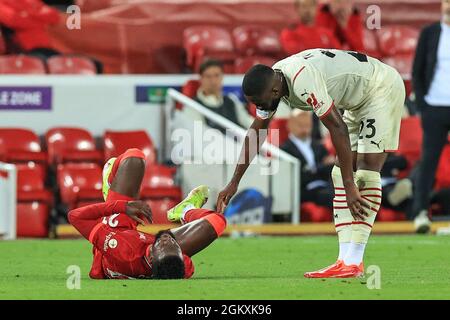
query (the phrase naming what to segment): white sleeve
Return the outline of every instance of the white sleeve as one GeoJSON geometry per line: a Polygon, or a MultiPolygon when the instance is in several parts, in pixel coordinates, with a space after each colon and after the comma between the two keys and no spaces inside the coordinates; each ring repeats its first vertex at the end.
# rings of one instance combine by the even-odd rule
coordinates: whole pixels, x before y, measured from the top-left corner
{"type": "Polygon", "coordinates": [[[321,73],[313,67],[309,65],[305,65],[294,80],[293,89],[296,94],[303,102],[311,107],[316,115],[320,118],[325,117],[331,110],[334,104],[333,99],[329,95],[327,91],[326,84],[321,73]]]}

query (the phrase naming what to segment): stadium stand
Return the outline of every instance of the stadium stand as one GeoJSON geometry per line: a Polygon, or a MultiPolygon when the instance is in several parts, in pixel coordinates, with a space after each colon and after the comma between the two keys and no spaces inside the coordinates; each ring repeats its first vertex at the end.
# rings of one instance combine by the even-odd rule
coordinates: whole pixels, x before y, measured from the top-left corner
{"type": "Polygon", "coordinates": [[[106,131],[104,136],[105,156],[105,161],[112,157],[116,157],[130,148],[138,148],[142,150],[146,157],[146,172],[142,183],[141,198],[146,199],[153,199],[168,198],[177,200],[181,200],[181,189],[175,185],[174,176],[176,168],[158,164],[157,159],[156,151],[152,140],[144,130],[136,131],[126,131],[122,132],[112,131],[106,131]]]}
{"type": "Polygon", "coordinates": [[[273,58],[265,56],[249,56],[247,57],[240,57],[235,60],[234,69],[234,73],[239,74],[243,74],[249,69],[253,66],[257,64],[263,64],[271,66],[277,61],[273,58]]]}
{"type": "Polygon", "coordinates": [[[233,65],[232,63],[235,57],[234,48],[231,36],[227,30],[216,26],[194,26],[185,30],[183,34],[183,46],[186,51],[187,58],[186,63],[194,72],[198,72],[200,64],[204,61],[205,58],[214,58],[223,61],[225,73],[230,73],[233,69],[233,65]]]}
{"type": "Polygon", "coordinates": [[[6,43],[4,38],[3,35],[2,31],[0,29],[0,55],[2,55],[6,53],[6,43]]]}
{"type": "Polygon", "coordinates": [[[47,66],[50,74],[72,74],[89,75],[93,75],[97,73],[95,65],[90,59],[84,57],[70,56],[58,55],[60,56],[53,56],[47,60],[47,66]]]}
{"type": "Polygon", "coordinates": [[[103,154],[96,149],[95,141],[91,133],[84,129],[80,128],[59,127],[57,128],[53,128],[48,130],[45,137],[48,153],[48,160],[50,165],[71,162],[89,162],[101,164],[103,163],[103,154]]]}
{"type": "Polygon", "coordinates": [[[383,56],[391,56],[399,54],[409,54],[414,53],[417,43],[419,34],[419,30],[415,28],[407,26],[395,25],[385,26],[382,28],[377,30],[377,34],[378,38],[379,48],[383,56]]]}
{"type": "Polygon", "coordinates": [[[281,51],[281,46],[279,41],[278,34],[276,31],[266,27],[255,25],[247,25],[245,26],[240,26],[235,28],[232,33],[235,48],[238,53],[245,56],[267,56],[275,58],[280,57],[281,51]]]}
{"type": "Polygon", "coordinates": [[[70,210],[74,208],[83,206],[92,203],[103,201],[102,188],[102,170],[97,164],[79,163],[68,163],[66,164],[59,164],[57,168],[57,181],[60,192],[61,202],[70,210]]]}
{"type": "Polygon", "coordinates": [[[44,166],[47,162],[47,154],[42,151],[39,137],[31,130],[19,128],[0,128],[0,144],[2,144],[4,148],[4,157],[6,161],[13,163],[21,163],[34,162],[44,166]]]}
{"type": "Polygon", "coordinates": [[[45,74],[46,70],[45,65],[42,60],[34,57],[23,55],[9,55],[7,56],[0,56],[0,74],[45,74]]]}
{"type": "Polygon", "coordinates": [[[27,164],[19,164],[16,166],[17,170],[17,233],[18,237],[48,237],[50,211],[53,205],[53,194],[44,186],[45,176],[42,168],[32,163],[27,164]]]}

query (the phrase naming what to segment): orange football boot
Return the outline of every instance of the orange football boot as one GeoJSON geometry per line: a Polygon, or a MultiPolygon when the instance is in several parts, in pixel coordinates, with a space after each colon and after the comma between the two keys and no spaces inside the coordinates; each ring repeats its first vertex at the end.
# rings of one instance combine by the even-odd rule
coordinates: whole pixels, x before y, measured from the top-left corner
{"type": "Polygon", "coordinates": [[[346,265],[342,263],[341,267],[329,273],[333,274],[329,277],[334,278],[353,278],[362,277],[364,274],[364,266],[362,262],[360,265],[354,265],[356,264],[350,265],[346,265]]]}
{"type": "Polygon", "coordinates": [[[330,277],[328,275],[331,271],[336,269],[340,269],[343,264],[343,262],[342,260],[338,260],[333,264],[331,265],[316,271],[308,272],[307,271],[304,275],[305,278],[326,278],[330,277]]]}

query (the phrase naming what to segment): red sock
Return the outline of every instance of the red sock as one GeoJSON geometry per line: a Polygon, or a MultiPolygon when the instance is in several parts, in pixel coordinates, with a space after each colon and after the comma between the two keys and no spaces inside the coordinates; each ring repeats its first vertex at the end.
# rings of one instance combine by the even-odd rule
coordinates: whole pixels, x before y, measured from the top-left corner
{"type": "Polygon", "coordinates": [[[210,214],[216,213],[214,211],[206,209],[192,209],[188,211],[187,211],[183,219],[185,223],[188,223],[202,218],[210,214]]]}
{"type": "Polygon", "coordinates": [[[223,233],[225,229],[227,224],[226,219],[222,214],[216,213],[212,213],[214,214],[210,214],[204,218],[211,224],[215,231],[218,237],[220,237],[222,233],[223,233]]]}

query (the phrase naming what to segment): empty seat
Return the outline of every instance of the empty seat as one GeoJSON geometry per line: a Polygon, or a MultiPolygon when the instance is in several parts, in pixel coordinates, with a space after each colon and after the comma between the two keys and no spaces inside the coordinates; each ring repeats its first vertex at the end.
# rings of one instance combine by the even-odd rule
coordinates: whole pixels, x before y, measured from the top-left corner
{"type": "Polygon", "coordinates": [[[251,57],[240,57],[235,60],[235,73],[239,74],[243,74],[247,72],[248,69],[257,64],[263,64],[271,67],[275,62],[274,58],[269,57],[259,56],[253,56],[251,57]]]}
{"type": "Polygon", "coordinates": [[[146,201],[149,205],[152,211],[153,224],[168,224],[172,223],[167,219],[167,211],[171,208],[178,204],[178,201],[176,201],[172,199],[165,198],[165,199],[146,200],[146,201]]]}
{"type": "Polygon", "coordinates": [[[188,80],[183,86],[182,89],[182,93],[187,96],[194,99],[200,86],[200,81],[195,79],[190,79],[192,80],[188,80]]]}
{"type": "Polygon", "coordinates": [[[278,34],[276,31],[271,29],[266,26],[250,25],[236,27],[232,32],[235,48],[240,54],[249,56],[258,55],[277,57],[281,51],[281,47],[278,34]]]}
{"type": "Polygon", "coordinates": [[[175,184],[174,175],[177,168],[154,164],[151,164],[146,167],[146,171],[142,182],[140,195],[142,199],[157,199],[166,198],[171,199],[178,202],[181,201],[182,193],[181,188],[175,184]]]}
{"type": "Polygon", "coordinates": [[[440,160],[436,172],[435,189],[437,189],[450,188],[450,143],[448,143],[444,148],[441,154],[440,160]]]}
{"type": "Polygon", "coordinates": [[[79,163],[58,164],[57,171],[57,180],[60,192],[62,203],[66,205],[69,210],[80,206],[80,204],[88,202],[103,202],[102,190],[102,169],[97,164],[79,163]]]}
{"type": "Polygon", "coordinates": [[[320,206],[312,202],[305,202],[301,204],[300,219],[303,222],[327,222],[332,221],[332,217],[333,215],[331,210],[330,209],[326,207],[320,206]]]}
{"type": "Polygon", "coordinates": [[[104,139],[105,161],[112,157],[116,157],[123,153],[127,150],[131,148],[137,148],[141,150],[145,154],[146,158],[147,164],[151,164],[156,162],[156,153],[153,142],[145,130],[137,130],[135,131],[106,131],[104,135],[104,139]]]}
{"type": "Polygon", "coordinates": [[[413,167],[416,162],[420,159],[421,155],[421,150],[423,134],[421,124],[419,118],[414,116],[403,119],[402,118],[401,125],[399,141],[399,148],[398,152],[407,158],[410,167],[413,167]]]}
{"type": "Polygon", "coordinates": [[[376,31],[370,30],[369,30],[365,28],[364,31],[363,41],[364,47],[365,48],[364,53],[365,53],[370,56],[378,59],[382,57],[382,55],[379,48],[378,39],[376,31]]]}
{"type": "Polygon", "coordinates": [[[31,202],[19,202],[17,205],[17,237],[38,237],[43,238],[48,237],[49,229],[49,222],[50,212],[49,207],[47,204],[36,201],[31,202]]]}
{"type": "Polygon", "coordinates": [[[48,130],[45,136],[48,152],[48,159],[50,164],[58,164],[68,162],[87,162],[102,163],[103,159],[103,155],[101,151],[96,150],[95,141],[89,131],[81,128],[65,127],[59,127],[48,130]]]}
{"type": "Polygon", "coordinates": [[[23,163],[31,161],[39,163],[47,163],[47,153],[42,152],[39,138],[32,130],[17,128],[0,128],[0,145],[3,145],[5,160],[14,163],[23,163]]]}
{"type": "Polygon", "coordinates": [[[385,63],[393,67],[401,74],[403,78],[409,78],[412,73],[412,69],[414,57],[414,53],[405,53],[401,54],[397,54],[392,56],[386,57],[381,60],[385,63]]]}
{"type": "Polygon", "coordinates": [[[24,55],[9,55],[7,56],[0,56],[0,74],[46,74],[45,64],[38,58],[33,57],[24,55]]]}
{"type": "Polygon", "coordinates": [[[281,146],[288,138],[289,133],[288,132],[287,125],[288,119],[284,118],[276,118],[272,119],[269,126],[268,137],[268,141],[272,144],[276,146],[281,146]]]}
{"type": "Polygon", "coordinates": [[[51,57],[47,61],[47,66],[50,74],[72,74],[89,75],[93,75],[97,74],[95,65],[91,59],[85,57],[69,56],[59,55],[51,57]]]}
{"type": "Polygon", "coordinates": [[[0,55],[5,54],[6,52],[6,43],[2,33],[0,29],[0,55]]]}
{"type": "Polygon", "coordinates": [[[53,197],[51,192],[45,188],[45,178],[44,173],[41,167],[31,163],[29,164],[20,164],[16,165],[17,171],[17,201],[22,202],[32,202],[37,201],[52,205],[53,197]]]}
{"type": "Polygon", "coordinates": [[[417,43],[419,35],[419,31],[412,27],[400,25],[392,25],[388,26],[383,26],[383,28],[377,30],[378,42],[380,51],[383,56],[392,56],[398,54],[403,54],[414,53],[417,43]]]}
{"type": "Polygon", "coordinates": [[[187,58],[186,65],[196,71],[198,71],[199,66],[206,57],[222,60],[226,64],[232,62],[235,56],[234,52],[234,48],[231,36],[227,30],[216,26],[193,26],[184,30],[183,37],[183,46],[186,52],[187,58]]]}

